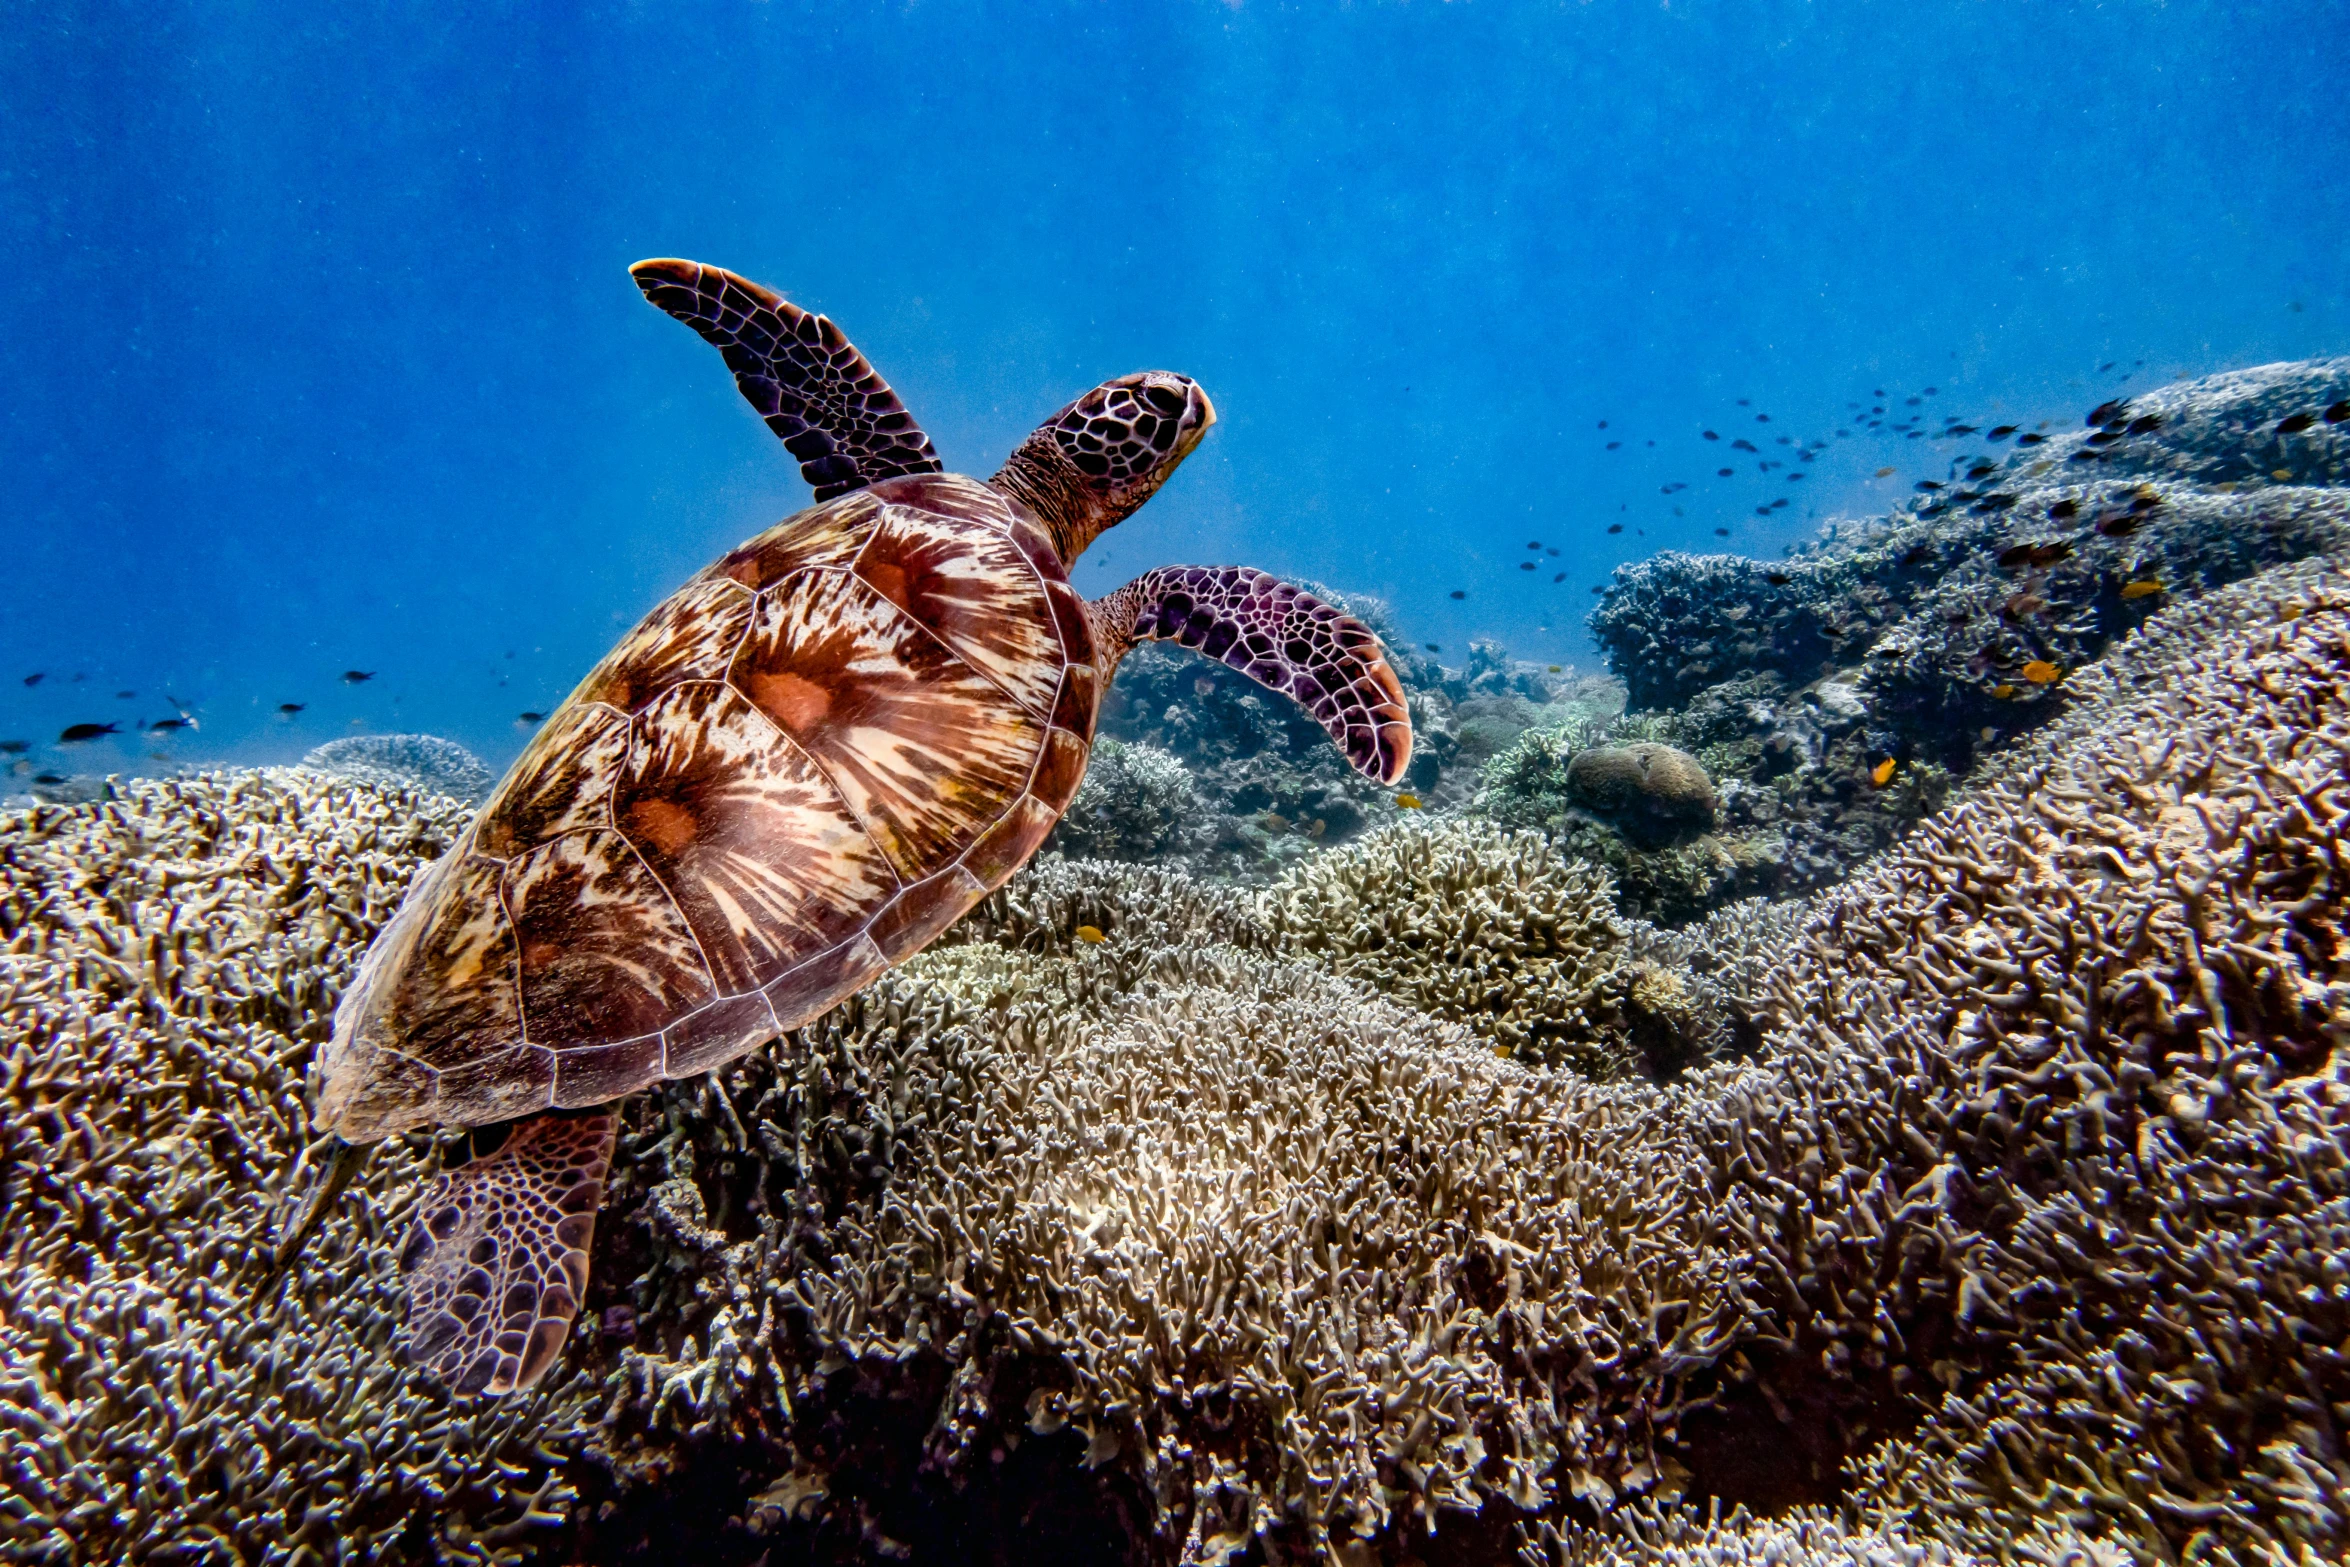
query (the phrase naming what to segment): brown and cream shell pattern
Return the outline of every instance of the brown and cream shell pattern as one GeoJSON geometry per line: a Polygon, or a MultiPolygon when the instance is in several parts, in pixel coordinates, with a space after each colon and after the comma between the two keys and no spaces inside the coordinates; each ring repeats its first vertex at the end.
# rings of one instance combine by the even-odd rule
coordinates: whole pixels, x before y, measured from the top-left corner
{"type": "Polygon", "coordinates": [[[894,477],[799,513],[723,557],[652,611],[557,710],[421,896],[410,899],[368,965],[396,978],[354,1022],[351,1049],[378,1056],[353,1104],[321,1108],[353,1140],[435,1122],[476,1124],[610,1100],[658,1080],[705,1071],[820,1013],[949,926],[1037,850],[1085,772],[1099,693],[1093,631],[1050,540],[995,489],[959,476],[894,477]]]}

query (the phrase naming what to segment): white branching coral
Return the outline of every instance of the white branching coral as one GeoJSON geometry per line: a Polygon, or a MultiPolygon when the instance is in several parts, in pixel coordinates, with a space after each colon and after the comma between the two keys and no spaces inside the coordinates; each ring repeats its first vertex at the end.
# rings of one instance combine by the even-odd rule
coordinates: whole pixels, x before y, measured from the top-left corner
{"type": "Polygon", "coordinates": [[[103,804],[36,808],[0,819],[0,1102],[0,1558],[23,1562],[413,1559],[496,1561],[560,1518],[571,1491],[536,1440],[570,1396],[560,1384],[540,1400],[457,1407],[386,1353],[399,1308],[393,1260],[422,1157],[397,1143],[376,1156],[368,1201],[347,1200],[289,1274],[271,1267],[272,1231],[308,1133],[304,1071],[348,968],[415,875],[463,825],[452,801],[385,794],[305,771],[118,782],[103,804]]]}

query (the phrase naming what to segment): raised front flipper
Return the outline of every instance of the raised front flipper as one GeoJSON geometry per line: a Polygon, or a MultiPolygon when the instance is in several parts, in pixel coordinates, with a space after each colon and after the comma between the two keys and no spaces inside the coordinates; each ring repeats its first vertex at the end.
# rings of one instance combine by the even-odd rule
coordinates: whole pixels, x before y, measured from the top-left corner
{"type": "Polygon", "coordinates": [[[756,283],[716,267],[674,258],[639,261],[630,271],[648,299],[720,349],[743,395],[785,442],[820,502],[898,475],[944,471],[931,443],[883,379],[827,318],[805,311],[756,283]]]}
{"type": "Polygon", "coordinates": [[[617,1131],[615,1107],[548,1112],[474,1131],[472,1157],[440,1175],[428,1190],[399,1264],[407,1285],[405,1334],[410,1354],[458,1394],[500,1394],[532,1386],[554,1361],[585,1294],[590,1242],[617,1131]]]}
{"type": "Polygon", "coordinates": [[[1220,660],[1305,706],[1340,746],[1357,772],[1385,786],[1399,781],[1409,762],[1414,740],[1403,691],[1375,634],[1362,623],[1304,591],[1249,567],[1170,567],[1155,569],[1089,606],[1106,671],[1140,639],[1173,640],[1220,660]]]}

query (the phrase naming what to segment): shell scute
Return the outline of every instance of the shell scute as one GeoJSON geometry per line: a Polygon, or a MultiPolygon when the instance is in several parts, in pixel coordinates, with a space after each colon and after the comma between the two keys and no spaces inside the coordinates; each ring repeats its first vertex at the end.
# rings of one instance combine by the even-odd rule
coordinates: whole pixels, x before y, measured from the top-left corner
{"type": "Polygon", "coordinates": [[[677,1017],[713,999],[716,991],[692,934],[661,885],[619,832],[597,829],[556,839],[511,862],[503,889],[518,941],[524,1039],[534,1045],[558,1051],[659,1032],[677,1017]]]}
{"type": "Polygon", "coordinates": [[[964,659],[993,678],[1027,710],[1041,716],[1049,711],[1062,658],[1041,577],[1008,536],[963,520],[902,506],[887,507],[857,563],[857,575],[964,659]]]}
{"type": "Polygon", "coordinates": [[[389,1000],[388,1032],[401,1051],[426,1066],[444,1072],[473,1060],[507,1051],[522,1041],[517,986],[517,942],[498,895],[503,865],[459,851],[435,874],[409,959],[400,966],[389,1000]]]}
{"type": "Polygon", "coordinates": [[[1025,795],[963,856],[963,866],[982,884],[991,888],[999,885],[1032,856],[1058,819],[1058,813],[1034,798],[1025,795]]]}
{"type": "Polygon", "coordinates": [[[484,1124],[510,1119],[550,1107],[556,1076],[554,1053],[534,1046],[520,1045],[441,1070],[439,1081],[439,1113],[448,1120],[464,1124],[484,1124]]]}
{"type": "Polygon", "coordinates": [[[890,960],[867,934],[822,954],[774,981],[764,990],[779,1030],[795,1029],[870,982],[890,966],[890,960]]]}
{"type": "Polygon", "coordinates": [[[726,997],[676,1022],[664,1034],[666,1052],[664,1076],[674,1078],[708,1070],[744,1054],[780,1031],[765,993],[755,992],[748,995],[726,997]]]}
{"type": "Polygon", "coordinates": [[[923,947],[978,903],[989,890],[958,864],[904,891],[874,919],[868,933],[890,963],[900,961],[923,947]]]}
{"type": "Polygon", "coordinates": [[[904,879],[915,880],[953,859],[995,822],[1025,787],[1043,742],[1045,725],[908,615],[861,580],[838,572],[809,570],[765,594],[729,681],[815,761],[904,879]]]}
{"type": "Polygon", "coordinates": [[[848,495],[794,515],[721,557],[703,576],[723,578],[754,592],[764,590],[796,572],[811,567],[850,567],[868,540],[882,507],[869,490],[848,495]]]}
{"type": "Polygon", "coordinates": [[[755,594],[732,580],[707,577],[691,582],[658,607],[593,669],[570,700],[574,703],[601,703],[629,713],[673,684],[692,679],[721,679],[753,615],[755,594]]]}
{"type": "Polygon", "coordinates": [[[656,1034],[603,1045],[577,1045],[555,1053],[556,1073],[552,1101],[555,1108],[572,1109],[594,1106],[634,1091],[664,1077],[664,1038],[656,1034]]]}
{"type": "Polygon", "coordinates": [[[698,682],[677,686],[646,706],[635,721],[636,740],[612,803],[614,822],[666,888],[696,938],[722,995],[754,991],[817,952],[853,936],[899,885],[891,866],[815,764],[732,687],[698,682]]]}
{"type": "Polygon", "coordinates": [[[600,704],[570,703],[553,715],[523,753],[481,813],[475,831],[476,848],[486,855],[505,860],[567,832],[610,825],[609,804],[613,784],[630,748],[630,725],[624,714],[600,704]]]}

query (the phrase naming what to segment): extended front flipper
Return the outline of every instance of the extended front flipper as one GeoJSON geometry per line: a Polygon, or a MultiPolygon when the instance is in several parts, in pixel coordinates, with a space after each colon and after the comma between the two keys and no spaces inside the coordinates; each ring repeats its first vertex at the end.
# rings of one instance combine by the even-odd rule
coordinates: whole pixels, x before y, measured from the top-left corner
{"type": "Polygon", "coordinates": [[[943,466],[925,435],[883,379],[827,318],[805,311],[756,283],[716,267],[674,258],[639,261],[630,271],[648,299],[720,349],[742,393],[802,464],[803,474],[820,502],[898,475],[942,472],[943,466]]]}
{"type": "Polygon", "coordinates": [[[1403,690],[1375,634],[1361,622],[1303,591],[1250,567],[1172,567],[1154,570],[1089,606],[1105,676],[1140,639],[1173,640],[1220,660],[1305,706],[1340,746],[1357,772],[1385,786],[1398,782],[1410,761],[1413,735],[1403,690]]]}
{"type": "Polygon", "coordinates": [[[407,1286],[405,1333],[410,1354],[458,1394],[500,1394],[532,1386],[553,1362],[585,1295],[592,1232],[617,1134],[616,1105],[577,1112],[548,1112],[474,1131],[472,1157],[441,1174],[428,1189],[399,1263],[407,1286]]]}

